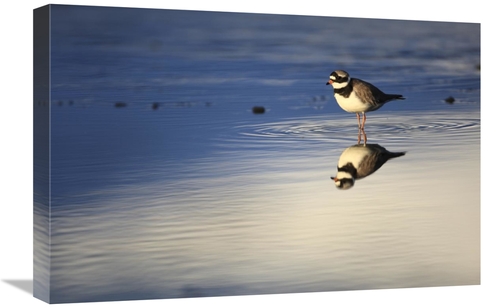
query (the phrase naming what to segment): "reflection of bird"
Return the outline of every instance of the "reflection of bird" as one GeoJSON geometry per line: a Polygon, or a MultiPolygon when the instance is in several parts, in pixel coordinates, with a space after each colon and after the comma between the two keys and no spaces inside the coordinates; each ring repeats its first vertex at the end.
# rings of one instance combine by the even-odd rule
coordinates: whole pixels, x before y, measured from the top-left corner
{"type": "Polygon", "coordinates": [[[391,152],[377,144],[357,144],[344,150],[339,159],[337,167],[337,175],[331,178],[335,183],[336,187],[340,189],[350,189],[354,184],[355,180],[363,178],[370,175],[376,171],[390,159],[405,155],[405,152],[391,152]]]}
{"type": "Polygon", "coordinates": [[[350,77],[348,73],[342,70],[337,70],[331,73],[329,81],[325,84],[331,84],[334,89],[334,96],[341,108],[346,111],[352,113],[356,113],[359,128],[363,130],[366,120],[366,116],[365,112],[375,111],[391,100],[401,100],[405,99],[402,95],[396,94],[386,94],[373,85],[362,80],[350,77]],[[363,113],[363,122],[360,121],[360,113],[363,113]]]}

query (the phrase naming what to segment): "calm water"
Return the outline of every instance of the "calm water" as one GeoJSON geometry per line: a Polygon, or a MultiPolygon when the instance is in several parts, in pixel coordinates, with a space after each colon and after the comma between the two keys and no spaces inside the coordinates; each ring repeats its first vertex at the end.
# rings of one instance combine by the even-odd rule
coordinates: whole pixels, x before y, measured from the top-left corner
{"type": "MultiPolygon", "coordinates": [[[[480,284],[480,70],[479,24],[414,22],[289,16],[52,6],[51,175],[51,227],[50,264],[51,302],[62,302],[323,291],[480,284]],[[332,88],[324,84],[334,69],[345,69],[356,77],[370,81],[388,93],[401,93],[408,99],[392,103],[368,115],[366,129],[368,144],[378,144],[390,151],[406,151],[406,155],[389,161],[373,174],[359,181],[349,190],[337,190],[330,177],[336,175],[338,159],[344,150],[358,143],[356,115],[343,112],[334,101],[332,88]],[[265,106],[265,114],[252,114],[252,106],[265,106]],[[451,95],[456,99],[452,105],[443,101],[451,95]]],[[[50,108],[40,101],[34,108],[50,108]]]]}

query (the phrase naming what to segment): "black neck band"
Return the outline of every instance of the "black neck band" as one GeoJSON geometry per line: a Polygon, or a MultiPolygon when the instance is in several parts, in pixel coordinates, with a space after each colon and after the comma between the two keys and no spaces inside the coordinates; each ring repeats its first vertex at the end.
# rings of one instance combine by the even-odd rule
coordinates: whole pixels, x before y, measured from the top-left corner
{"type": "Polygon", "coordinates": [[[350,82],[344,87],[339,89],[335,88],[334,89],[334,93],[337,94],[338,94],[346,98],[348,98],[350,95],[352,91],[353,87],[351,82],[350,82]]]}
{"type": "Polygon", "coordinates": [[[352,163],[347,163],[347,164],[341,167],[337,167],[337,171],[340,172],[346,172],[348,173],[355,178],[356,178],[357,174],[357,170],[353,165],[352,163]]]}

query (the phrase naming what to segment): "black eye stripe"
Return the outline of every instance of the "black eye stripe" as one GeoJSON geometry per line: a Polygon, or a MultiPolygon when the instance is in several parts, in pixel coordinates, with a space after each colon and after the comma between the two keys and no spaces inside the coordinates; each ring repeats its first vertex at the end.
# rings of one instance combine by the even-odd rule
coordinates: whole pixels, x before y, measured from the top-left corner
{"type": "Polygon", "coordinates": [[[336,72],[332,72],[330,76],[336,77],[335,78],[335,80],[333,80],[334,82],[339,83],[347,82],[349,79],[349,77],[347,76],[342,77],[337,74],[336,72]]]}

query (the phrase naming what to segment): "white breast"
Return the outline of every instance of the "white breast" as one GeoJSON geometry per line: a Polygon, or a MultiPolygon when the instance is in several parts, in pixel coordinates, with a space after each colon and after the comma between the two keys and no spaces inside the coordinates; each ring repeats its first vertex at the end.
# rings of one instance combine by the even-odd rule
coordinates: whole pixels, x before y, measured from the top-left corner
{"type": "Polygon", "coordinates": [[[347,112],[355,113],[368,111],[370,106],[368,103],[363,103],[353,91],[350,96],[347,98],[343,96],[336,93],[334,95],[335,98],[340,107],[347,112]]]}
{"type": "Polygon", "coordinates": [[[365,157],[371,153],[370,149],[362,146],[354,146],[346,149],[341,155],[338,162],[338,166],[343,166],[349,163],[352,163],[355,168],[358,169],[361,162],[365,157]]]}

